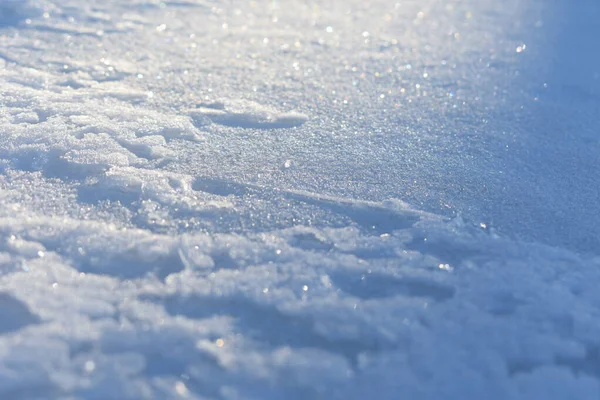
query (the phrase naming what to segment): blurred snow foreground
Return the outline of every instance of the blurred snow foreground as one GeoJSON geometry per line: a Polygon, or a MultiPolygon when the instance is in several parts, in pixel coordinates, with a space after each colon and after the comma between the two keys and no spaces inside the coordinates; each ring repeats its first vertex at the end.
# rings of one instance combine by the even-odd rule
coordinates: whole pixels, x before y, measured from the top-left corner
{"type": "Polygon", "coordinates": [[[580,15],[595,15],[596,5],[582,1],[579,14],[569,16],[558,2],[516,1],[306,1],[0,0],[0,399],[598,399],[600,395],[600,282],[598,189],[599,171],[598,73],[586,63],[595,52],[584,52],[579,73],[560,65],[577,54],[560,55],[580,29],[592,29],[580,15]],[[552,44],[562,25],[563,45],[552,44]]]}

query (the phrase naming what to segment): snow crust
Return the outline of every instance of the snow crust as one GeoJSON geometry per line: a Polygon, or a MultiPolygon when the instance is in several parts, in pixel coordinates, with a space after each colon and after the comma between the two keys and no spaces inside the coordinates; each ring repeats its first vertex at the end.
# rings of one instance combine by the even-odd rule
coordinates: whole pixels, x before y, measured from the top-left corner
{"type": "Polygon", "coordinates": [[[196,120],[197,123],[201,123],[203,117],[215,123],[227,126],[246,128],[271,129],[280,128],[289,128],[299,126],[306,122],[309,118],[305,114],[294,112],[279,112],[256,103],[245,101],[230,101],[226,103],[222,102],[216,102],[208,104],[202,104],[197,108],[189,112],[190,117],[196,120]]]}
{"type": "MultiPolygon", "coordinates": [[[[598,86],[594,68],[586,63],[581,76],[569,79],[568,61],[545,64],[563,3],[463,1],[350,2],[126,1],[0,1],[0,398],[5,399],[489,399],[596,399],[600,398],[600,269],[598,205],[592,201],[598,189],[598,86]]],[[[576,16],[583,22],[599,10],[591,1],[586,16],[576,16]]],[[[574,21],[565,35],[578,38],[574,21]]]]}

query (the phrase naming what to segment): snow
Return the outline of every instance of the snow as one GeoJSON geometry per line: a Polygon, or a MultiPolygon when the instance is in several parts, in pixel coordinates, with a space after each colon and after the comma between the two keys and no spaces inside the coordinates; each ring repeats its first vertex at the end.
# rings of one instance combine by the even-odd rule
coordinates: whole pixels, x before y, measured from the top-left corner
{"type": "Polygon", "coordinates": [[[207,122],[206,119],[217,124],[234,127],[263,129],[288,128],[299,126],[306,122],[309,118],[304,114],[292,111],[282,113],[256,103],[245,101],[231,101],[227,102],[216,102],[208,104],[202,104],[197,108],[189,112],[189,116],[197,123],[207,122]]]}
{"type": "Polygon", "coordinates": [[[158,1],[0,0],[0,399],[428,399],[453,398],[527,399],[600,398],[600,210],[598,205],[600,64],[594,46],[600,9],[596,2],[484,1],[415,0],[400,2],[158,1]]]}

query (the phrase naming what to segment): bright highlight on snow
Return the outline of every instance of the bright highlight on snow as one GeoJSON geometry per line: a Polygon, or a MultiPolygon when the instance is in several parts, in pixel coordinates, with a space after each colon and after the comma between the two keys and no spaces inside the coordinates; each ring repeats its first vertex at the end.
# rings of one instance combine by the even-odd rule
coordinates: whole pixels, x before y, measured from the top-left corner
{"type": "Polygon", "coordinates": [[[599,399],[600,393],[600,211],[597,199],[600,173],[600,85],[597,52],[592,52],[600,8],[595,2],[479,1],[353,1],[89,0],[0,0],[0,399],[383,399],[599,399]]]}

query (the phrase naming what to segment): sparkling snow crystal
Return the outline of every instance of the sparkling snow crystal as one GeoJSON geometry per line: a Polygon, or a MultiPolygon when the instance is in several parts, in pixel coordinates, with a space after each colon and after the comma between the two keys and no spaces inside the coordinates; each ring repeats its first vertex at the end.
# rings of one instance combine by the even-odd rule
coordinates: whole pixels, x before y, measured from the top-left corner
{"type": "Polygon", "coordinates": [[[600,399],[600,177],[600,74],[597,47],[599,8],[596,2],[482,1],[308,1],[0,0],[0,399],[256,399],[600,399]]]}

